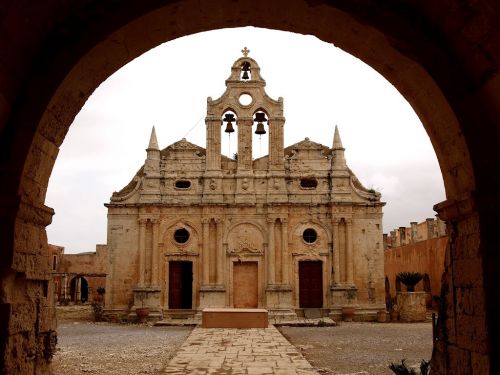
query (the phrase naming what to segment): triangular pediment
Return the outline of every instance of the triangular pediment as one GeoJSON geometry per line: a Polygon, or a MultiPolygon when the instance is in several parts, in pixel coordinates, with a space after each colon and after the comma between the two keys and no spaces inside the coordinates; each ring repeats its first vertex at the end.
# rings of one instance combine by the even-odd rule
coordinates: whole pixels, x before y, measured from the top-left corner
{"type": "Polygon", "coordinates": [[[321,151],[326,156],[330,152],[330,148],[326,146],[316,142],[312,141],[308,138],[306,138],[299,142],[289,146],[285,148],[284,152],[287,156],[294,154],[298,151],[321,151]]]}

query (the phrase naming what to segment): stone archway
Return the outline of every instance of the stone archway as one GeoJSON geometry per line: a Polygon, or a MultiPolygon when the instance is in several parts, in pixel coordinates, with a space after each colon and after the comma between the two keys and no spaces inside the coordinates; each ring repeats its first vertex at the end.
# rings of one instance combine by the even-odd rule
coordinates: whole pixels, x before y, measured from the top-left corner
{"type": "Polygon", "coordinates": [[[8,51],[0,57],[0,169],[2,176],[0,195],[1,280],[0,305],[0,366],[5,373],[48,373],[55,326],[52,316],[48,284],[50,273],[45,228],[50,222],[53,211],[44,205],[46,187],[58,150],[74,117],[97,86],[117,69],[149,49],[174,38],[216,28],[253,25],[315,35],[358,57],[385,76],[408,100],[422,120],[436,152],[443,175],[448,200],[435,207],[451,232],[442,295],[439,344],[435,346],[433,361],[438,373],[494,372],[498,367],[498,324],[494,318],[497,299],[495,295],[496,271],[500,262],[497,249],[500,245],[496,217],[499,207],[500,176],[496,170],[484,167],[499,165],[500,154],[494,152],[500,140],[500,50],[498,46],[500,7],[496,1],[464,2],[453,0],[437,4],[405,2],[380,3],[372,0],[346,1],[338,0],[218,1],[216,7],[209,0],[152,1],[145,4],[130,0],[106,3],[90,1],[34,3],[27,0],[3,1],[0,14],[4,25],[0,33],[1,51],[8,51]]]}

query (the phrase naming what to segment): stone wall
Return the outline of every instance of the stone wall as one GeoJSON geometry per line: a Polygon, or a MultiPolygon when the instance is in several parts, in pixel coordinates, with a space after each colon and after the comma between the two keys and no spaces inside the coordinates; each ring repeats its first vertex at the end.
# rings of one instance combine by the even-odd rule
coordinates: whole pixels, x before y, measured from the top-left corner
{"type": "MultiPolygon", "coordinates": [[[[447,244],[448,244],[448,236],[441,236],[443,237],[429,239],[403,246],[393,248],[389,248],[384,251],[385,269],[385,277],[388,279],[390,287],[390,294],[393,298],[396,294],[396,276],[398,272],[418,272],[428,275],[430,282],[430,291],[433,296],[440,296],[442,277],[444,270],[444,262],[447,244]]],[[[416,285],[415,291],[424,291],[424,282],[422,281],[416,285]]]]}

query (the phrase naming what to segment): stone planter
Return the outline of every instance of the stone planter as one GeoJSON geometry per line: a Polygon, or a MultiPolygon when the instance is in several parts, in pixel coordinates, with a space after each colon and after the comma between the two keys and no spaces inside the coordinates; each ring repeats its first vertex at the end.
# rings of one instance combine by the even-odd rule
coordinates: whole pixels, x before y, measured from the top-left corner
{"type": "Polygon", "coordinates": [[[400,321],[405,322],[416,322],[425,321],[426,317],[426,292],[398,292],[397,295],[397,308],[399,313],[399,317],[400,321]]]}
{"type": "Polygon", "coordinates": [[[351,322],[353,321],[354,311],[355,311],[354,307],[348,306],[344,306],[346,307],[342,307],[342,320],[346,322],[351,322]]]}
{"type": "Polygon", "coordinates": [[[381,322],[382,323],[387,321],[387,312],[385,310],[381,310],[377,312],[377,322],[381,322]]]}
{"type": "Polygon", "coordinates": [[[149,315],[150,311],[148,307],[143,307],[139,308],[136,308],[136,312],[137,318],[138,323],[142,323],[146,322],[149,315]]]}

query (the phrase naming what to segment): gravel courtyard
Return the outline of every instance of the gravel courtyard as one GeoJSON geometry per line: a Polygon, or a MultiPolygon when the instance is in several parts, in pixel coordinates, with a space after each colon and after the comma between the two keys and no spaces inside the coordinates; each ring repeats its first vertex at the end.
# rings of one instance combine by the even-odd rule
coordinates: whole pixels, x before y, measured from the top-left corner
{"type": "Polygon", "coordinates": [[[103,323],[96,323],[81,321],[60,321],[58,327],[58,345],[53,361],[55,375],[97,374],[102,375],[118,374],[123,375],[150,374],[159,374],[190,333],[192,328],[182,327],[152,327],[145,325],[126,325],[103,323]]]}
{"type": "MultiPolygon", "coordinates": [[[[168,362],[191,332],[190,327],[152,327],[145,325],[133,325],[102,323],[95,323],[59,314],[57,350],[53,362],[55,375],[91,374],[107,375],[114,374],[162,374],[168,362]]],[[[432,328],[430,323],[405,324],[391,323],[343,323],[337,327],[305,328],[280,327],[280,331],[292,342],[321,374],[352,375],[373,375],[392,374],[387,366],[391,362],[398,362],[405,357],[410,365],[418,363],[422,359],[430,359],[432,348],[432,328]]]]}
{"type": "Polygon", "coordinates": [[[280,330],[290,342],[300,349],[302,353],[311,363],[315,368],[320,369],[323,374],[348,375],[378,375],[393,374],[387,367],[392,362],[399,362],[405,358],[408,365],[418,365],[422,359],[429,360],[432,353],[432,323],[415,323],[411,324],[395,323],[354,323],[343,323],[336,327],[302,327],[298,328],[288,327],[281,327],[280,330]]]}

